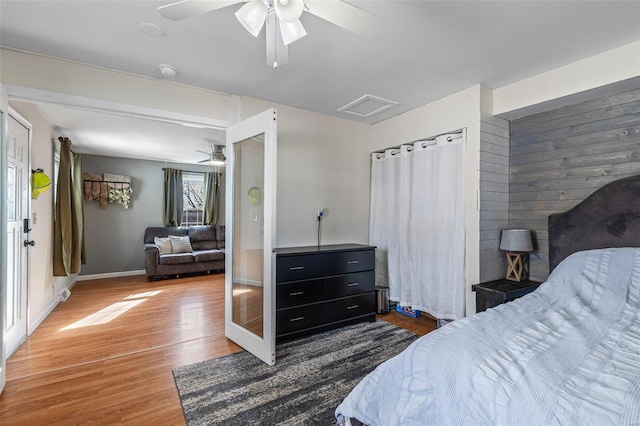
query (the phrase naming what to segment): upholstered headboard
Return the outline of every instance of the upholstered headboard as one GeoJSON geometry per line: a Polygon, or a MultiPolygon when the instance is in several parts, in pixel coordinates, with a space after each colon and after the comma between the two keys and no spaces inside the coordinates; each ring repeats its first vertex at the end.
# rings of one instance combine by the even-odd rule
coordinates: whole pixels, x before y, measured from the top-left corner
{"type": "Polygon", "coordinates": [[[575,207],[565,212],[550,215],[548,220],[549,240],[549,266],[550,272],[565,258],[573,253],[584,250],[612,247],[640,247],[640,175],[620,179],[610,183],[597,190],[575,207]]]}

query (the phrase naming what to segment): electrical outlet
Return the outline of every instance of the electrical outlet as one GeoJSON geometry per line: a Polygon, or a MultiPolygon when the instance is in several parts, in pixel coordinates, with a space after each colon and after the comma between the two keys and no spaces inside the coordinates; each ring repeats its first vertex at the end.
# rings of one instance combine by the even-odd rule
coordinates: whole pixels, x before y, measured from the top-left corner
{"type": "Polygon", "coordinates": [[[321,218],[324,216],[324,208],[320,207],[320,209],[319,207],[316,213],[316,217],[321,218]]]}

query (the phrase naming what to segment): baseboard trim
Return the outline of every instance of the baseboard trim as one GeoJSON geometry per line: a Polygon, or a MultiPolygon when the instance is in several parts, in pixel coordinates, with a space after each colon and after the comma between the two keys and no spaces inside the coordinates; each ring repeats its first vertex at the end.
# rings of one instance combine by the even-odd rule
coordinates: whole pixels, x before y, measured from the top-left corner
{"type": "MultiPolygon", "coordinates": [[[[27,336],[30,336],[44,321],[53,311],[58,305],[61,301],[61,297],[59,293],[58,293],[50,305],[45,310],[34,322],[27,326],[27,336]]],[[[66,288],[70,290],[74,287],[78,280],[77,275],[66,288]]]]}
{"type": "Polygon", "coordinates": [[[48,316],[57,306],[60,303],[61,299],[58,294],[56,297],[46,310],[37,318],[35,322],[30,325],[27,330],[27,335],[30,336],[42,323],[48,316]]]}
{"type": "Polygon", "coordinates": [[[127,271],[107,273],[96,274],[86,275],[80,275],[75,281],[83,281],[99,279],[110,278],[124,277],[129,276],[142,275],[146,275],[146,270],[134,270],[132,271],[127,271]]]}
{"type": "Polygon", "coordinates": [[[71,282],[67,288],[70,290],[76,285],[79,280],[77,275],[76,278],[71,282]]]}

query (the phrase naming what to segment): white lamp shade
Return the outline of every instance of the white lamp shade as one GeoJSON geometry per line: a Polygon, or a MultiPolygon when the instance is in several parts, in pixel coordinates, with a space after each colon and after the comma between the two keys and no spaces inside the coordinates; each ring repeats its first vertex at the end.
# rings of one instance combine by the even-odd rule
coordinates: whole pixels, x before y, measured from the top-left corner
{"type": "Polygon", "coordinates": [[[274,0],[274,7],[276,14],[280,20],[280,21],[288,23],[296,21],[300,18],[304,8],[304,0],[274,0]]]}
{"type": "Polygon", "coordinates": [[[280,29],[283,41],[286,46],[293,42],[299,39],[307,34],[304,28],[299,20],[291,22],[286,22],[280,21],[280,29]]]}
{"type": "Polygon", "coordinates": [[[529,252],[533,251],[533,245],[530,231],[526,229],[504,229],[502,233],[500,245],[501,250],[512,252],[529,252]]]}
{"type": "Polygon", "coordinates": [[[265,22],[268,12],[267,6],[265,4],[262,0],[251,0],[239,9],[235,14],[240,23],[245,27],[245,29],[255,37],[257,37],[261,30],[265,22]]]}

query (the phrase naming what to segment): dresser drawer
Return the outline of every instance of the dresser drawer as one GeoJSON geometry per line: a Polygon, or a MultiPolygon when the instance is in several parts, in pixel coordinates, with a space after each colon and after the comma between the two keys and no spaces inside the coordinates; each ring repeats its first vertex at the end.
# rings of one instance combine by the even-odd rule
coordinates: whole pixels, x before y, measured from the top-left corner
{"type": "Polygon", "coordinates": [[[324,300],[325,296],[325,279],[323,279],[290,282],[276,285],[276,291],[277,309],[285,308],[324,300]]]}
{"type": "Polygon", "coordinates": [[[326,279],[326,295],[327,299],[347,296],[367,292],[374,291],[375,287],[375,271],[367,271],[365,272],[352,273],[338,276],[330,277],[326,279]]]}
{"type": "Polygon", "coordinates": [[[319,277],[364,271],[373,270],[375,261],[375,253],[373,249],[368,250],[358,250],[316,254],[308,255],[286,256],[278,256],[276,262],[276,282],[280,283],[284,282],[301,280],[319,277]]]}
{"type": "Polygon", "coordinates": [[[324,303],[316,303],[318,304],[306,305],[302,307],[283,309],[276,311],[276,334],[278,335],[316,326],[321,324],[327,320],[324,317],[324,303]]]}
{"type": "Polygon", "coordinates": [[[324,275],[336,275],[356,272],[373,270],[375,263],[375,253],[373,249],[369,250],[362,250],[338,252],[324,254],[321,260],[324,265],[324,275]]]}
{"type": "Polygon", "coordinates": [[[358,295],[331,301],[326,303],[326,321],[337,321],[359,316],[372,313],[375,313],[375,292],[366,293],[358,295]]]}
{"type": "Polygon", "coordinates": [[[323,262],[319,260],[320,255],[301,255],[297,256],[278,256],[276,262],[276,283],[301,280],[320,277],[327,274],[322,273],[322,268],[323,262]]]}

